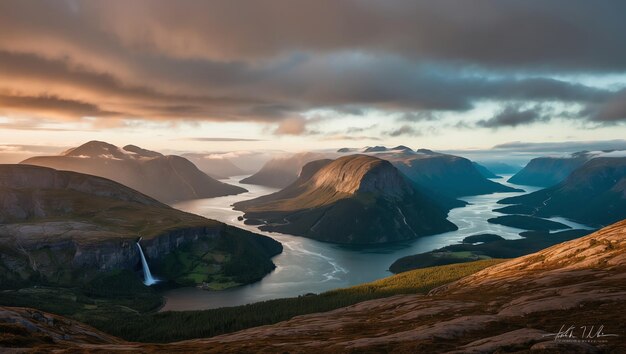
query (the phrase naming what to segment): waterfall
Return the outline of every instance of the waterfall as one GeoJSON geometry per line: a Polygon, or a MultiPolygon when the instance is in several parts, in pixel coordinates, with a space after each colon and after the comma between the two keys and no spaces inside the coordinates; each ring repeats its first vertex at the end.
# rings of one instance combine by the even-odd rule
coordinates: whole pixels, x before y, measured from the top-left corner
{"type": "Polygon", "coordinates": [[[144,283],[147,287],[148,286],[155,284],[158,280],[154,278],[153,277],[150,271],[147,261],[145,257],[141,246],[139,243],[140,239],[141,241],[141,236],[138,241],[136,243],[137,247],[138,247],[141,258],[143,268],[144,278],[144,283]]]}

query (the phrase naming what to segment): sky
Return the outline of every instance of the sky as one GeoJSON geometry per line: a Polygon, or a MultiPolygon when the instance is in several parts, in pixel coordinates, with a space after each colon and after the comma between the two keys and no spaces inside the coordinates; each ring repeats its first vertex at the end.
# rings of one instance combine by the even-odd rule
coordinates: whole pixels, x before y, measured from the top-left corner
{"type": "Polygon", "coordinates": [[[163,152],[296,151],[377,145],[398,145],[447,151],[487,151],[509,154],[513,151],[500,146],[516,146],[522,150],[532,146],[586,146],[622,144],[626,134],[626,2],[563,0],[538,1],[488,0],[462,1],[372,1],[301,0],[152,1],[49,1],[7,0],[0,2],[0,162],[14,162],[32,154],[53,154],[93,139],[120,145],[133,144],[163,152]]]}

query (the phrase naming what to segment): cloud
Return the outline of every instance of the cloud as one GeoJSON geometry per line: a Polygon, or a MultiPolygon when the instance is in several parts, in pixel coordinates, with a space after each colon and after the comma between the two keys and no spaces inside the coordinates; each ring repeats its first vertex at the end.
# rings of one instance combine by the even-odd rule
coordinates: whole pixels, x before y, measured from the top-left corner
{"type": "Polygon", "coordinates": [[[481,120],[477,122],[478,126],[490,128],[511,127],[517,127],[515,126],[530,124],[538,122],[544,122],[550,119],[542,112],[541,107],[536,106],[528,109],[523,109],[518,106],[506,106],[504,109],[492,117],[486,120],[481,120]]]}
{"type": "Polygon", "coordinates": [[[522,151],[527,152],[550,153],[569,153],[587,150],[587,151],[608,150],[626,150],[626,140],[620,139],[616,139],[614,140],[582,141],[552,142],[535,143],[533,142],[512,142],[496,145],[491,149],[494,150],[522,151]]]}
{"type": "Polygon", "coordinates": [[[419,130],[409,125],[405,125],[393,130],[385,132],[385,134],[392,137],[405,136],[421,136],[422,132],[419,130]]]}
{"type": "Polygon", "coordinates": [[[274,134],[279,135],[304,135],[307,131],[307,119],[300,117],[296,117],[290,118],[284,120],[279,123],[278,127],[274,130],[274,134]]]}
{"type": "MultiPolygon", "coordinates": [[[[592,113],[592,120],[600,122],[613,123],[622,121],[626,121],[626,89],[620,91],[613,96],[606,102],[600,105],[596,108],[596,112],[592,113]]],[[[593,106],[587,109],[589,110],[593,110],[593,106]]]]}
{"type": "Polygon", "coordinates": [[[0,3],[0,31],[11,35],[0,36],[0,93],[7,103],[1,107],[11,115],[26,113],[68,119],[84,116],[112,119],[250,121],[279,125],[276,134],[307,134],[306,123],[297,116],[314,109],[333,109],[342,114],[359,115],[371,108],[407,114],[406,120],[437,120],[439,111],[469,111],[481,102],[565,102],[588,106],[588,117],[600,123],[623,120],[623,100],[611,99],[615,92],[554,78],[581,74],[622,73],[626,70],[625,21],[626,2],[616,1],[597,3],[574,0],[508,2],[485,0],[469,3],[445,0],[435,2],[402,0],[393,2],[268,0],[254,2],[226,1],[220,2],[174,1],[109,1],[97,2],[4,1],[0,3]]]}

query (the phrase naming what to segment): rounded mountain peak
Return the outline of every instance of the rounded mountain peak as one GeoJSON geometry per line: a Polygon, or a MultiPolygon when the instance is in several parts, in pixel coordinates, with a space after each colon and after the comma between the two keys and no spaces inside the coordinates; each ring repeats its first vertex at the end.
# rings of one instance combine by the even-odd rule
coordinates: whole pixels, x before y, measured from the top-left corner
{"type": "Polygon", "coordinates": [[[390,197],[400,197],[412,193],[412,190],[402,174],[389,162],[372,156],[359,154],[342,157],[324,165],[311,177],[311,182],[318,188],[331,188],[339,192],[351,194],[368,193],[373,193],[390,197]]]}

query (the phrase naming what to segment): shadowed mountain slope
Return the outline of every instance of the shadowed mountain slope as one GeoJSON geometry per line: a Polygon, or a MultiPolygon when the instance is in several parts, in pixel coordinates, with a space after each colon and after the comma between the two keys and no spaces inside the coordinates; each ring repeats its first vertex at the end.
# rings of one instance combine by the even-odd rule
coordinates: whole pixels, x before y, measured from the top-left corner
{"type": "Polygon", "coordinates": [[[435,152],[425,149],[420,149],[415,152],[384,152],[374,155],[380,158],[388,160],[404,174],[419,185],[427,189],[456,198],[456,197],[505,192],[513,192],[518,190],[487,179],[471,161],[462,157],[435,152]]]}
{"type": "Polygon", "coordinates": [[[566,179],[569,174],[589,160],[590,156],[585,152],[579,152],[567,157],[541,157],[533,159],[520,171],[518,172],[508,180],[511,183],[522,185],[528,185],[542,187],[550,187],[566,179]]]}
{"type": "Polygon", "coordinates": [[[573,172],[563,181],[555,186],[524,195],[503,199],[498,203],[514,205],[495,210],[504,213],[533,215],[541,217],[562,216],[587,224],[597,226],[607,225],[626,218],[626,157],[599,157],[590,160],[573,172]]]}

